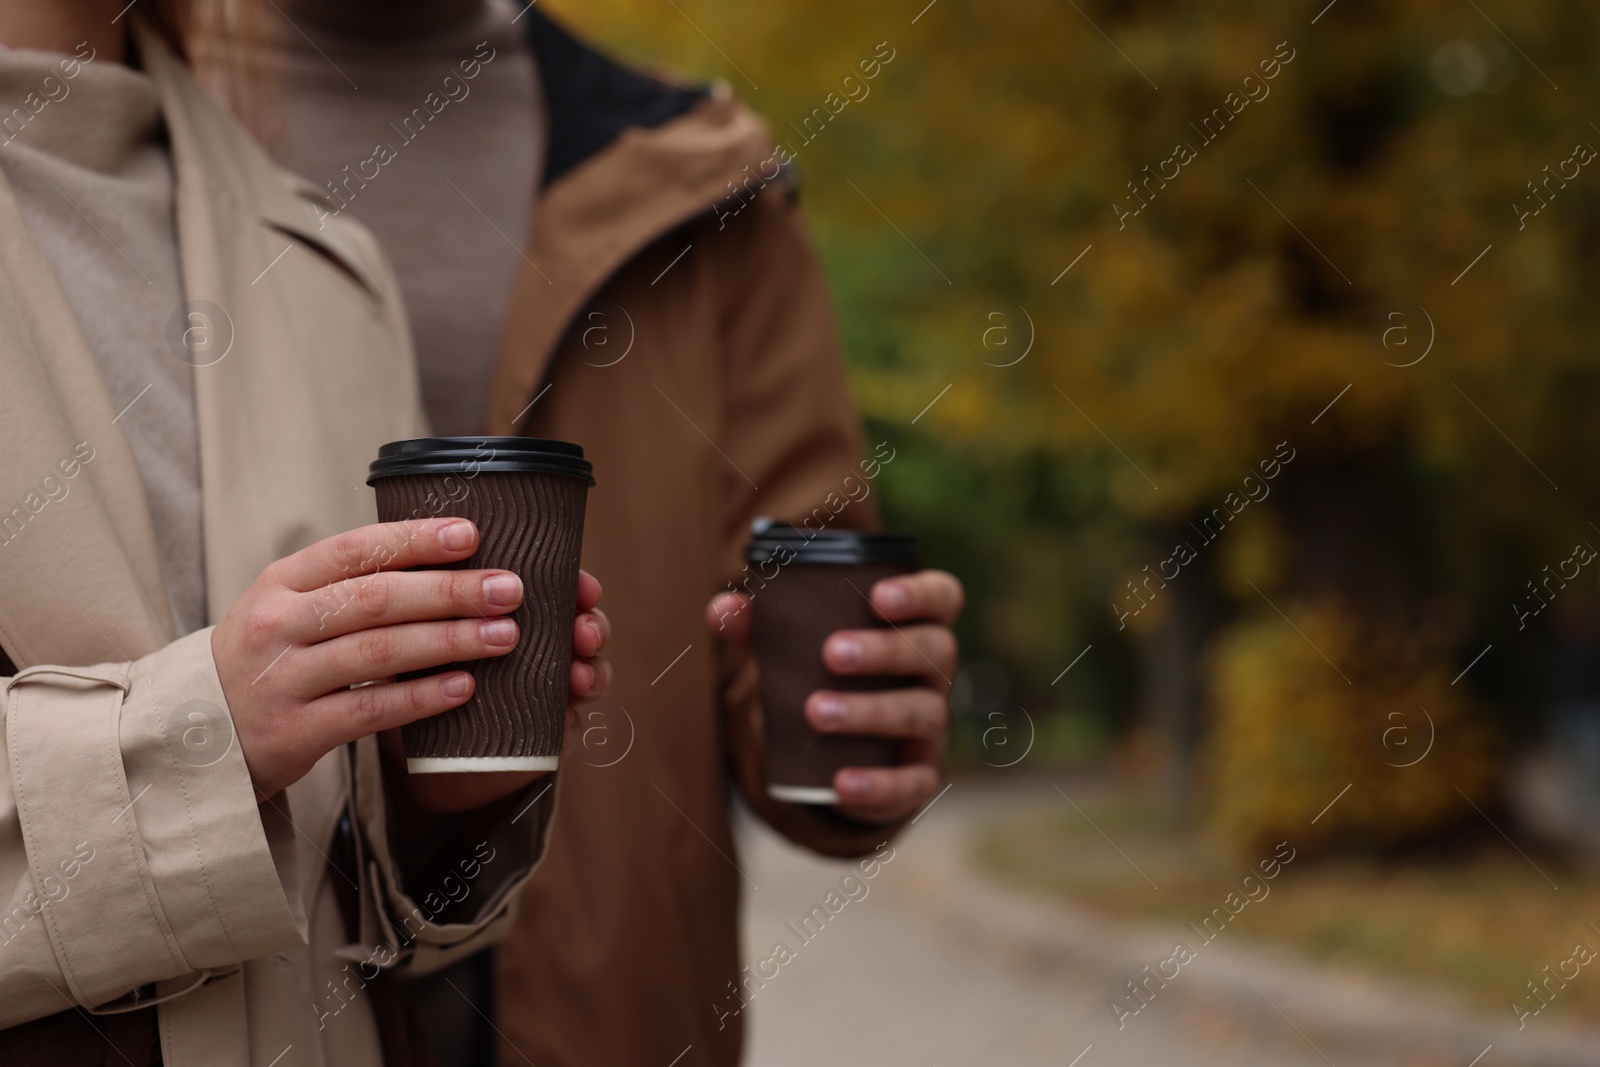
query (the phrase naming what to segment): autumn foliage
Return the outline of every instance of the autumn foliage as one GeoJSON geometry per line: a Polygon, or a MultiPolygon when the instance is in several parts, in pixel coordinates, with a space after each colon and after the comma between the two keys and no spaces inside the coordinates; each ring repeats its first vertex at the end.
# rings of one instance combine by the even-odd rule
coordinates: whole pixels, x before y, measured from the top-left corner
{"type": "Polygon", "coordinates": [[[1092,711],[1161,735],[1217,829],[1241,841],[1279,833],[1355,783],[1316,831],[1328,842],[1427,835],[1495,801],[1506,754],[1540,736],[1543,709],[1565,697],[1546,668],[1552,657],[1597,635],[1593,574],[1547,587],[1535,618],[1528,588],[1600,531],[1600,372],[1598,112],[1600,9],[1572,0],[1463,4],[1441,0],[1229,0],[1201,5],[1124,0],[766,4],[569,0],[557,12],[633,56],[731,83],[794,149],[840,311],[858,397],[868,416],[904,446],[887,493],[893,516],[974,587],[965,646],[1010,668],[1016,702],[1092,711]],[[1392,711],[1426,707],[1440,736],[1426,761],[1404,770],[1383,744],[1392,711]],[[1297,455],[1261,496],[1236,509],[1248,476],[1283,446],[1297,455]],[[1149,580],[1184,542],[1194,554],[1174,575],[1149,580]],[[892,51],[895,58],[865,84],[859,62],[892,51]],[[1230,519],[1215,537],[1195,533],[1221,507],[1230,519]],[[1058,672],[1087,645],[1095,647],[1059,686],[1058,672]]]}

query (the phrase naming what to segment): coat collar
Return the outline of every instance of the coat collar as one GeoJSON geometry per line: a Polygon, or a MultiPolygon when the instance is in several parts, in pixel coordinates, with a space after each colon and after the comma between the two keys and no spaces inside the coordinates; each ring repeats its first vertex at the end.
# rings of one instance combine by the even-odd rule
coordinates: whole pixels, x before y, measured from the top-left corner
{"type": "Polygon", "coordinates": [[[0,381],[0,436],[6,461],[0,465],[0,641],[19,669],[43,662],[78,664],[136,659],[173,637],[170,606],[163,586],[152,526],[134,459],[94,358],[43,253],[31,237],[9,183],[0,174],[0,381]]]}
{"type": "Polygon", "coordinates": [[[44,662],[71,664],[134,659],[173,638],[171,612],[162,579],[153,530],[137,467],[93,355],[44,254],[31,235],[9,182],[0,172],[0,382],[0,436],[6,461],[0,465],[0,640],[18,668],[44,662]]]}
{"type": "Polygon", "coordinates": [[[359,478],[379,443],[416,426],[413,357],[397,306],[398,292],[366,230],[334,218],[321,194],[279,168],[215,98],[198,86],[186,67],[146,31],[140,33],[146,69],[160,90],[172,144],[180,253],[189,305],[208,306],[222,316],[234,342],[230,354],[194,372],[202,470],[208,605],[212,620],[220,618],[268,562],[330,534],[372,521],[372,497],[359,478]],[[344,379],[352,367],[381,365],[389,378],[353,389],[344,379]],[[339,293],[336,272],[354,279],[367,298],[339,293]],[[310,262],[320,256],[336,269],[328,272],[310,262]],[[332,408],[338,396],[358,409],[332,408]]]}
{"type": "Polygon", "coordinates": [[[491,433],[516,433],[515,420],[547,376],[555,350],[569,326],[606,282],[649,245],[678,227],[712,213],[774,157],[773,142],[764,124],[723,87],[679,87],[628,69],[580,41],[534,7],[527,12],[528,40],[535,54],[550,117],[550,139],[539,202],[526,246],[528,264],[515,285],[486,420],[491,433]]]}
{"type": "Polygon", "coordinates": [[[527,265],[517,280],[503,338],[487,422],[491,433],[517,433],[514,421],[537,390],[569,325],[610,279],[644,249],[678,227],[712,213],[732,182],[758,170],[764,158],[772,156],[770,136],[757,117],[723,93],[706,98],[690,113],[658,128],[631,128],[543,192],[527,245],[527,265]]]}
{"type": "Polygon", "coordinates": [[[311,184],[281,169],[243,127],[206,91],[199,86],[185,65],[149,30],[135,22],[140,51],[147,72],[158,87],[172,141],[179,186],[181,228],[187,178],[190,192],[201,188],[216,208],[260,219],[265,224],[328,251],[371,292],[379,291],[378,283],[363,266],[368,257],[349,243],[348,228],[324,226],[322,220],[338,207],[311,184]]]}
{"type": "MultiPolygon", "coordinates": [[[[0,382],[0,587],[0,644],[20,669],[38,663],[80,664],[138,659],[176,638],[141,477],[92,353],[45,256],[30,234],[9,183],[0,172],[0,382]]],[[[261,280],[288,233],[330,253],[372,293],[382,288],[348,227],[319,227],[317,211],[150,31],[135,23],[140,55],[158,91],[171,141],[177,188],[177,217],[186,298],[226,309],[239,328],[238,346],[266,350],[281,342],[282,303],[261,280]]],[[[239,595],[238,580],[215,581],[217,574],[246,574],[265,549],[248,532],[222,537],[218,500],[241,489],[227,472],[262,467],[238,460],[282,432],[256,425],[281,415],[251,395],[252,380],[239,357],[196,372],[207,525],[207,574],[213,620],[239,595]]]]}
{"type": "Polygon", "coordinates": [[[687,113],[710,94],[706,87],[673,85],[631,69],[582,42],[536,7],[527,9],[526,38],[535,58],[549,117],[548,143],[542,186],[549,187],[616,140],[625,130],[657,128],[687,113]]]}

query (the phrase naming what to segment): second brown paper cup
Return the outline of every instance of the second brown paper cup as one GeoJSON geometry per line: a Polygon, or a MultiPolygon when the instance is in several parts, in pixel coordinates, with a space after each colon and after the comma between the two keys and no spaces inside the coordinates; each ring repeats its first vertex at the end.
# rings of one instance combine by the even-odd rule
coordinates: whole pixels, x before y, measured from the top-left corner
{"type": "Polygon", "coordinates": [[[805,717],[805,702],[814,691],[867,692],[920,685],[918,679],[890,676],[840,676],[829,671],[822,659],[823,643],[834,631],[888,627],[873,609],[869,599],[873,585],[882,579],[917,571],[921,563],[912,537],[844,531],[813,531],[763,520],[757,523],[754,538],[746,550],[747,576],[741,590],[752,596],[753,645],[758,667],[763,714],[764,764],[768,795],[787,802],[830,805],[840,802],[832,782],[837,771],[845,767],[886,767],[901,763],[903,744],[894,738],[818,733],[805,717]]]}
{"type": "Polygon", "coordinates": [[[414,773],[477,771],[547,771],[556,769],[563,744],[579,569],[587,491],[595,482],[581,446],[564,442],[514,437],[452,437],[393,442],[382,447],[367,480],[376,492],[380,522],[449,516],[470,519],[479,529],[478,551],[448,569],[501,569],[517,573],[525,584],[522,605],[511,615],[521,631],[517,648],[501,657],[452,664],[409,677],[461,669],[474,675],[474,695],[462,706],[402,727],[408,770],[414,773]]]}

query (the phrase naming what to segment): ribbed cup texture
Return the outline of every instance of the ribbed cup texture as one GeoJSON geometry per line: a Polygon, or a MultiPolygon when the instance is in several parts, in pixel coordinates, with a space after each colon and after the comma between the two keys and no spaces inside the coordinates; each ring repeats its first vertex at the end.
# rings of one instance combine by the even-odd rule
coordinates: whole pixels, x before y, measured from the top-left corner
{"type": "Polygon", "coordinates": [[[805,702],[817,690],[860,692],[902,688],[918,684],[916,679],[890,676],[848,677],[833,674],[822,662],[823,641],[836,630],[887,627],[875,614],[867,598],[877,580],[910,572],[913,568],[893,564],[843,565],[790,563],[763,587],[753,590],[753,645],[757,658],[763,707],[766,773],[769,785],[831,788],[835,771],[848,766],[871,767],[892,766],[901,762],[902,742],[889,738],[818,734],[805,719],[805,702]]]}
{"type": "Polygon", "coordinates": [[[454,516],[473,520],[481,535],[477,552],[451,569],[503,569],[519,574],[526,588],[522,606],[512,614],[520,629],[519,645],[512,652],[497,658],[455,664],[408,676],[414,677],[458,669],[470,672],[477,682],[473,697],[462,706],[403,727],[404,748],[407,758],[558,756],[562,749],[587,486],[578,479],[554,474],[481,472],[470,479],[458,473],[388,477],[375,482],[380,520],[388,522],[420,517],[454,516]]]}

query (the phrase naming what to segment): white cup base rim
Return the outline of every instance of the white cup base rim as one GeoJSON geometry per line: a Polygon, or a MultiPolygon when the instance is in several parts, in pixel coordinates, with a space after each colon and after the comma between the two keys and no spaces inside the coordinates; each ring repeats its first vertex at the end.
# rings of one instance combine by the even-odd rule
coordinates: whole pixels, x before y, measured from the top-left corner
{"type": "Polygon", "coordinates": [[[767,788],[768,795],[774,799],[793,803],[823,805],[837,805],[840,801],[837,791],[831,788],[769,784],[767,788]]]}
{"type": "Polygon", "coordinates": [[[507,757],[495,756],[491,757],[424,757],[407,759],[407,768],[410,773],[495,772],[520,771],[557,771],[559,758],[555,756],[515,756],[507,757]]]}

